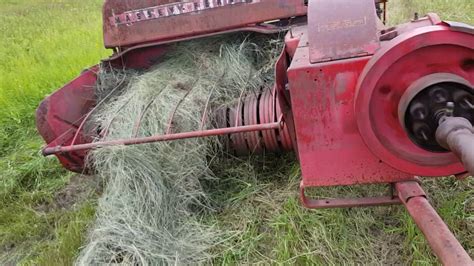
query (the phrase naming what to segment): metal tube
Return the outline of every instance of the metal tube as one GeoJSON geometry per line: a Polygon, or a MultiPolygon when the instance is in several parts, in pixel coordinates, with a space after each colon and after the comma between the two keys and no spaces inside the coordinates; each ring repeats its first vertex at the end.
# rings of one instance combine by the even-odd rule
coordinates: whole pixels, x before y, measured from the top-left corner
{"type": "Polygon", "coordinates": [[[454,152],[462,162],[464,166],[469,173],[474,176],[474,133],[467,130],[459,130],[449,135],[447,142],[450,150],[454,152]]]}
{"type": "Polygon", "coordinates": [[[122,145],[132,145],[174,140],[183,139],[205,137],[247,132],[279,129],[283,127],[283,123],[281,120],[277,122],[264,124],[244,126],[225,128],[213,129],[201,131],[186,132],[180,133],[160,135],[130,139],[122,139],[75,145],[67,146],[63,146],[47,147],[43,149],[43,155],[46,156],[54,154],[61,153],[83,150],[87,150],[99,147],[122,145]]]}
{"type": "Polygon", "coordinates": [[[433,208],[424,195],[424,193],[420,186],[417,182],[403,182],[395,184],[400,198],[415,222],[424,235],[432,249],[443,265],[474,265],[472,260],[459,242],[455,237],[441,218],[433,208]]]}
{"type": "Polygon", "coordinates": [[[122,86],[122,85],[125,81],[125,75],[118,84],[98,103],[87,113],[76,131],[76,132],[72,140],[71,144],[74,145],[79,135],[79,133],[85,125],[86,121],[89,119],[93,112],[99,108],[102,104],[104,104],[107,99],[111,96],[112,96],[115,91],[122,86]]]}
{"type": "Polygon", "coordinates": [[[437,142],[442,146],[452,151],[461,161],[468,172],[472,175],[474,175],[474,128],[469,120],[461,117],[444,117],[441,122],[437,130],[436,135],[437,142]]]}

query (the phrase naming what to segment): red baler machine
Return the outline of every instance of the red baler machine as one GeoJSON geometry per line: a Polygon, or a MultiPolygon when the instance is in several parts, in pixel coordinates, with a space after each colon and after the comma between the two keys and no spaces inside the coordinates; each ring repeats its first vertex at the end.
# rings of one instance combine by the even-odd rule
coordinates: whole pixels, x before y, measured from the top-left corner
{"type": "Polygon", "coordinates": [[[47,144],[43,151],[44,155],[56,155],[67,170],[78,172],[85,171],[84,161],[89,150],[112,145],[132,145],[197,137],[222,136],[230,150],[237,155],[262,152],[295,151],[300,164],[302,173],[300,194],[303,205],[309,208],[327,208],[403,204],[426,237],[436,255],[445,265],[472,265],[472,260],[427,200],[416,176],[474,175],[474,27],[462,23],[443,21],[434,13],[394,27],[385,27],[384,22],[386,1],[379,0],[201,0],[105,0],[103,12],[104,41],[106,47],[114,50],[114,54],[101,65],[119,69],[146,69],[159,62],[170,43],[232,32],[247,31],[269,34],[287,31],[284,47],[275,65],[275,83],[273,89],[239,99],[236,105],[215,112],[219,126],[213,129],[198,129],[192,132],[169,132],[165,134],[119,140],[94,142],[83,127],[101,102],[96,102],[94,90],[99,66],[92,67],[43,101],[37,111],[37,127],[47,144]],[[342,185],[387,183],[393,188],[391,194],[384,197],[359,198],[315,199],[306,196],[305,188],[342,185]]]}

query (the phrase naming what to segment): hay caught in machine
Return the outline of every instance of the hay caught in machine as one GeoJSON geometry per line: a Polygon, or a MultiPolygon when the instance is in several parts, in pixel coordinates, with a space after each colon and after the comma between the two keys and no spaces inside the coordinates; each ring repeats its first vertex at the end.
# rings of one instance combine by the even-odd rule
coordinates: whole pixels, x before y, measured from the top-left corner
{"type": "MultiPolygon", "coordinates": [[[[219,229],[201,222],[202,215],[212,210],[210,201],[201,185],[201,181],[216,178],[210,169],[210,160],[218,153],[222,153],[222,146],[217,137],[211,138],[198,138],[131,146],[115,146],[95,150],[89,155],[92,166],[107,184],[103,195],[99,202],[97,218],[89,237],[88,243],[80,253],[77,263],[83,265],[107,263],[144,264],[187,264],[207,261],[213,257],[211,249],[221,241],[223,236],[219,229]]],[[[237,35],[227,36],[176,44],[161,62],[145,73],[101,71],[97,91],[98,98],[113,93],[91,119],[91,124],[100,126],[103,136],[97,140],[111,140],[136,136],[140,137],[169,132],[185,132],[199,129],[202,123],[202,117],[207,117],[204,128],[212,128],[212,109],[235,100],[241,95],[273,85],[273,63],[281,46],[277,38],[237,35]],[[141,125],[137,130],[136,123],[137,117],[141,117],[141,125]],[[172,115],[173,122],[168,121],[172,115]]]]}

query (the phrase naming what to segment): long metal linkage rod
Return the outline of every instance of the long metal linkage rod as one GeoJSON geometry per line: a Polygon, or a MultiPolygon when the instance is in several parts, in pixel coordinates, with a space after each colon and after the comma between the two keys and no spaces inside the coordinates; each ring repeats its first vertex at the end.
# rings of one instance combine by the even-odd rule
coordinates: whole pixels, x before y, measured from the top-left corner
{"type": "Polygon", "coordinates": [[[432,249],[443,265],[453,266],[464,265],[474,265],[474,263],[468,254],[447,226],[428,201],[420,185],[415,181],[404,182],[396,183],[396,188],[400,198],[415,222],[424,235],[432,249]]]}
{"type": "Polygon", "coordinates": [[[270,130],[279,129],[283,128],[283,122],[281,117],[277,122],[262,124],[235,127],[212,129],[208,130],[187,132],[152,136],[139,138],[114,140],[110,141],[105,141],[83,144],[64,146],[47,147],[43,149],[43,155],[46,156],[54,154],[83,150],[88,150],[101,147],[123,145],[132,145],[174,140],[183,139],[206,137],[223,135],[246,132],[270,130]]]}

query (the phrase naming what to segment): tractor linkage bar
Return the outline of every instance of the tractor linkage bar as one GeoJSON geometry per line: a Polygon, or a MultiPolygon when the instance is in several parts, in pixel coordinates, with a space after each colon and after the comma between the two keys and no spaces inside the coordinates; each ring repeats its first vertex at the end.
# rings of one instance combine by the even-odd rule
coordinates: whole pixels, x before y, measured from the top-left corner
{"type": "Polygon", "coordinates": [[[427,240],[433,251],[436,255],[443,265],[474,265],[474,263],[468,254],[429,202],[425,193],[417,181],[408,181],[406,182],[400,182],[395,184],[400,199],[405,206],[410,215],[427,240]]]}
{"type": "Polygon", "coordinates": [[[390,184],[391,190],[390,195],[382,197],[348,198],[324,199],[315,199],[309,198],[305,195],[304,186],[300,186],[300,196],[305,207],[315,209],[350,207],[361,207],[391,205],[403,203],[412,218],[427,240],[433,251],[436,255],[443,265],[453,266],[462,265],[474,265],[474,263],[468,254],[429,202],[425,193],[416,178],[411,180],[390,184]]]}

